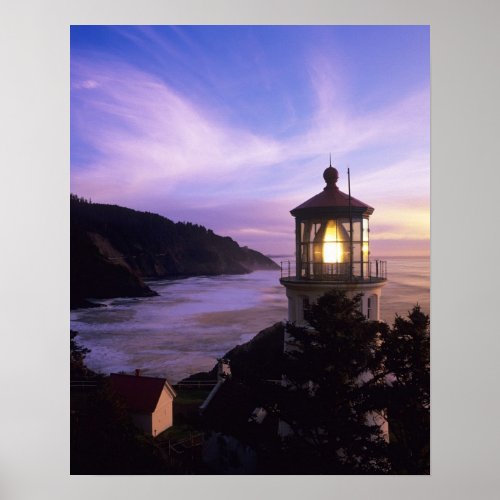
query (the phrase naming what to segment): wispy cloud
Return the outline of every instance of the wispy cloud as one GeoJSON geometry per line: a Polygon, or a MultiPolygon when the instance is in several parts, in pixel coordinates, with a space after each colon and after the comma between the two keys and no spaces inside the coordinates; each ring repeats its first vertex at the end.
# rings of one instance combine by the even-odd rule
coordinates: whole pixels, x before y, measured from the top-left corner
{"type": "Polygon", "coordinates": [[[81,81],[77,81],[72,84],[73,89],[77,90],[82,89],[86,89],[88,90],[93,89],[98,87],[98,83],[94,80],[85,80],[81,81]]]}
{"type": "MultiPolygon", "coordinates": [[[[400,150],[399,159],[385,163],[383,155],[375,155],[375,164],[360,159],[356,181],[356,196],[373,205],[377,204],[381,230],[379,237],[391,238],[397,234],[425,238],[428,233],[427,214],[429,183],[428,132],[429,124],[428,89],[418,89],[405,97],[379,109],[356,110],[346,98],[348,75],[343,74],[340,66],[317,59],[311,61],[308,69],[315,103],[309,117],[303,120],[303,127],[288,135],[274,136],[236,125],[209,100],[200,105],[200,98],[191,98],[189,88],[186,93],[175,89],[158,76],[118,60],[88,55],[84,58],[72,60],[72,126],[83,145],[95,152],[91,160],[80,158],[76,150],[72,158],[71,191],[98,201],[118,203],[141,209],[156,210],[174,218],[176,213],[193,216],[195,222],[206,223],[207,209],[213,223],[208,225],[246,241],[281,237],[289,215],[287,211],[322,189],[320,176],[332,149],[337,158],[346,159],[375,148],[396,148],[400,150]],[[248,220],[245,210],[261,215],[260,219],[248,220]],[[249,207],[253,197],[262,210],[249,207]],[[279,217],[273,217],[271,206],[280,211],[279,217]],[[233,207],[233,214],[222,211],[233,207]]],[[[137,43],[166,44],[150,29],[145,39],[126,32],[137,43]]],[[[284,96],[289,115],[298,120],[292,97],[284,96]]],[[[176,49],[163,46],[164,51],[176,49]]]]}
{"type": "Polygon", "coordinates": [[[98,90],[92,97],[75,95],[73,111],[79,134],[94,148],[100,152],[99,160],[81,169],[76,168],[72,180],[74,189],[83,192],[97,192],[108,198],[125,197],[142,191],[145,196],[148,189],[162,182],[165,192],[173,192],[178,183],[188,179],[200,179],[213,184],[222,175],[229,174],[241,168],[263,166],[279,159],[280,145],[271,139],[260,137],[244,130],[239,130],[223,123],[207,109],[198,108],[156,78],[128,66],[118,63],[113,66],[95,65],[91,67],[75,66],[74,72],[90,73],[98,90]]]}

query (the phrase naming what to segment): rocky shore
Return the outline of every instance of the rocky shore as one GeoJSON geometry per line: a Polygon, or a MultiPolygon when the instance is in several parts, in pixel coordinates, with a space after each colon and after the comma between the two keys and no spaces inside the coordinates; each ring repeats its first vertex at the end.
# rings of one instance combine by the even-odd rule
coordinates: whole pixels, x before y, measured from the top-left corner
{"type": "Polygon", "coordinates": [[[232,238],[220,236],[201,226],[189,223],[176,223],[160,215],[137,211],[114,205],[96,204],[72,195],[70,227],[71,308],[88,306],[88,299],[100,299],[118,297],[144,297],[157,295],[144,283],[143,279],[174,278],[192,276],[248,273],[257,270],[278,269],[277,264],[269,258],[254,250],[240,246],[232,238]]]}

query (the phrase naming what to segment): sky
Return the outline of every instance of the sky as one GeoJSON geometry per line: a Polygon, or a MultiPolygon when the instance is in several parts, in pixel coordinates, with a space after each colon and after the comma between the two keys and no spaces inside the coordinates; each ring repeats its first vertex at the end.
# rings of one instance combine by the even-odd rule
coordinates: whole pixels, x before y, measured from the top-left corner
{"type": "Polygon", "coordinates": [[[376,209],[370,219],[370,248],[373,258],[394,255],[427,255],[429,251],[430,223],[430,58],[429,26],[71,26],[71,192],[100,203],[108,203],[160,214],[174,220],[200,224],[245,245],[270,255],[289,255],[294,253],[294,220],[289,211],[321,191],[325,185],[322,175],[330,160],[339,172],[338,188],[347,193],[347,167],[351,171],[351,194],[376,209]]]}

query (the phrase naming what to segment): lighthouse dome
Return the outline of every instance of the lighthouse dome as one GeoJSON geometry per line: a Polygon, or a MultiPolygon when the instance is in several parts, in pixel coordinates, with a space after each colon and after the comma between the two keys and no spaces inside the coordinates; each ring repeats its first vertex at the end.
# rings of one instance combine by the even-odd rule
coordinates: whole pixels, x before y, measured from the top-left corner
{"type": "Polygon", "coordinates": [[[330,165],[324,170],[323,175],[326,185],[322,191],[295,208],[290,213],[295,217],[306,217],[324,214],[331,212],[347,213],[349,205],[353,214],[368,216],[373,213],[374,208],[363,202],[351,196],[349,201],[349,195],[339,190],[336,184],[339,177],[338,170],[330,165]]]}
{"type": "Polygon", "coordinates": [[[333,167],[330,164],[330,166],[326,168],[323,174],[323,177],[327,185],[336,184],[337,181],[339,176],[337,169],[333,167]]]}

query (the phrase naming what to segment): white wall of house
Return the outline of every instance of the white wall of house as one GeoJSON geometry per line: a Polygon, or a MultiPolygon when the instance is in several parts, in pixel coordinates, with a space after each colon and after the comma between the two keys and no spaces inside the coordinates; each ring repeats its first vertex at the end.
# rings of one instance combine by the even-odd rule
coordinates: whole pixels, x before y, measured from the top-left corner
{"type": "Polygon", "coordinates": [[[154,412],[145,414],[141,413],[131,413],[133,423],[143,432],[148,435],[156,436],[173,425],[173,395],[164,387],[154,412]]]}
{"type": "Polygon", "coordinates": [[[152,426],[151,433],[154,437],[173,425],[173,397],[166,387],[164,387],[155,409],[151,417],[151,422],[152,426]]]}

